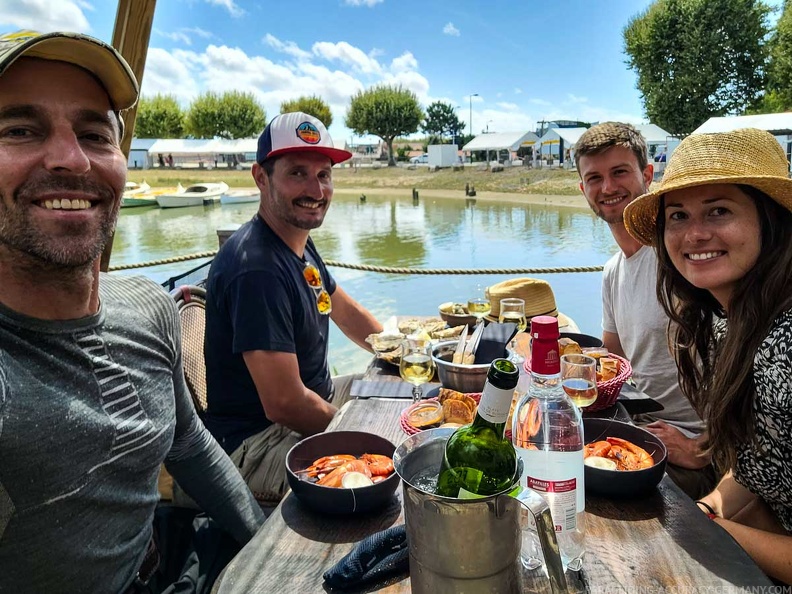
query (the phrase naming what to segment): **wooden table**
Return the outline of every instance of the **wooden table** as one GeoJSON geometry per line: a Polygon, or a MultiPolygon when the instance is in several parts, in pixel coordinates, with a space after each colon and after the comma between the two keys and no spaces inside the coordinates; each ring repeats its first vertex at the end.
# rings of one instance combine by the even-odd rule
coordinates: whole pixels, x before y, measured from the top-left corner
{"type": "MultiPolygon", "coordinates": [[[[619,501],[593,497],[586,497],[587,531],[584,570],[566,573],[571,592],[662,592],[691,592],[696,591],[726,592],[749,586],[772,586],[771,582],[729,535],[698,509],[666,476],[655,493],[643,499],[619,501]]],[[[373,533],[404,522],[400,487],[389,508],[373,515],[340,517],[325,516],[306,510],[290,492],[258,533],[230,564],[217,590],[219,594],[290,593],[311,593],[325,591],[321,575],[351,550],[358,541],[373,533]]],[[[365,430],[379,434],[397,444],[405,437],[398,423],[398,416],[409,402],[374,398],[349,402],[339,412],[327,430],[365,430]]],[[[410,592],[410,580],[406,578],[374,591],[393,594],[410,592]]],[[[546,580],[535,581],[537,572],[524,572],[523,579],[533,591],[542,592],[547,590],[546,580]]]]}

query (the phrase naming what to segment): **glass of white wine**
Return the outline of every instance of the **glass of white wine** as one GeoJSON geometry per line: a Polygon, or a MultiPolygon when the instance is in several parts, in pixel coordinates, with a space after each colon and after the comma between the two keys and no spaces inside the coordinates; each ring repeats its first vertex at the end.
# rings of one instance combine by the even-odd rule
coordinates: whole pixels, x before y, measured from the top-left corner
{"type": "Polygon", "coordinates": [[[588,355],[578,354],[567,354],[560,357],[560,366],[563,389],[576,405],[580,408],[584,408],[594,403],[597,398],[596,371],[596,360],[588,355]]]}
{"type": "Polygon", "coordinates": [[[500,300],[499,305],[499,323],[511,322],[516,324],[518,332],[524,332],[527,327],[525,312],[525,301],[520,298],[505,298],[500,300]]]}
{"type": "Polygon", "coordinates": [[[491,303],[487,294],[479,285],[475,294],[469,299],[467,303],[469,315],[476,317],[476,322],[477,324],[486,316],[491,312],[491,303]]]}
{"type": "Polygon", "coordinates": [[[434,364],[431,357],[431,345],[428,340],[414,339],[407,339],[401,343],[401,355],[399,369],[401,378],[405,381],[413,384],[412,392],[413,402],[419,402],[423,395],[421,384],[429,382],[434,374],[434,364]]]}

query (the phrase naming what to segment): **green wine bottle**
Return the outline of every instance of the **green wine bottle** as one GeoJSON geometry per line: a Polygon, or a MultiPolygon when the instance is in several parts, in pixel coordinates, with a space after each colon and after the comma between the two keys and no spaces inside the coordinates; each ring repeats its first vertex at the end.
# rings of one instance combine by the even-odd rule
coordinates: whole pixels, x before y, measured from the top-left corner
{"type": "Polygon", "coordinates": [[[457,429],[449,439],[446,445],[436,491],[437,495],[459,498],[494,495],[514,485],[517,466],[517,458],[514,447],[504,434],[514,390],[519,378],[519,372],[515,364],[507,359],[500,358],[493,361],[490,367],[476,416],[472,424],[457,429]]]}

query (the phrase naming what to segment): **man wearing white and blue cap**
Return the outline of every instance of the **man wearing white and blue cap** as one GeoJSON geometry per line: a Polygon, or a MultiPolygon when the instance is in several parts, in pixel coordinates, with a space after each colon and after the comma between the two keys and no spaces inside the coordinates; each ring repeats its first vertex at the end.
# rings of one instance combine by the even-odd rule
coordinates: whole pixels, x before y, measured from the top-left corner
{"type": "Polygon", "coordinates": [[[284,461],[287,452],[301,437],[323,431],[348,395],[349,379],[332,378],[327,362],[329,318],[356,344],[368,349],[364,338],[383,329],[373,316],[334,282],[310,236],[310,231],[321,226],[333,198],[332,167],[352,156],[348,151],[335,148],[325,126],[313,116],[297,112],[277,115],[259,137],[257,160],[251,172],[261,194],[259,213],[226,241],[212,264],[207,283],[207,319],[205,347],[207,371],[208,407],[204,420],[209,430],[227,451],[261,504],[276,505],[287,489],[284,461]]]}
{"type": "MultiPolygon", "coordinates": [[[[83,34],[20,32],[0,36],[0,592],[33,592],[128,593],[139,592],[163,589],[164,572],[157,572],[159,553],[166,557],[176,548],[172,544],[158,552],[152,534],[159,497],[157,482],[162,462],[184,489],[239,543],[246,543],[263,523],[263,515],[233,464],[197,419],[183,375],[179,323],[174,301],[160,287],[144,278],[100,274],[99,258],[114,229],[126,175],[126,159],[119,146],[123,133],[120,112],[136,103],[139,85],[125,61],[111,46],[83,34]]],[[[212,586],[205,573],[197,577],[212,586]]]]}

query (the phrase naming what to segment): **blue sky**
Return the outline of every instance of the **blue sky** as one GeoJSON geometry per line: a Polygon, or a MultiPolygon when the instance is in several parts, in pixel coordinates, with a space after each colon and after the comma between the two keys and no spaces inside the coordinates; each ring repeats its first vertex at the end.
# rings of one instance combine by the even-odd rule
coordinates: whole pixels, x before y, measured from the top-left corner
{"type": "MultiPolygon", "coordinates": [[[[235,89],[252,92],[266,109],[268,119],[277,114],[282,100],[315,93],[330,103],[335,120],[329,131],[337,144],[352,140],[352,133],[342,124],[351,95],[377,83],[401,84],[415,92],[424,107],[435,100],[446,100],[458,109],[459,118],[468,124],[472,105],[473,132],[533,130],[540,119],[646,121],[633,72],[626,67],[621,31],[630,19],[651,4],[651,0],[508,0],[422,0],[158,0],[142,89],[144,95],[171,93],[185,106],[201,91],[235,89]]],[[[115,0],[0,0],[0,29],[75,30],[111,41],[116,9],[115,0]]]]}

